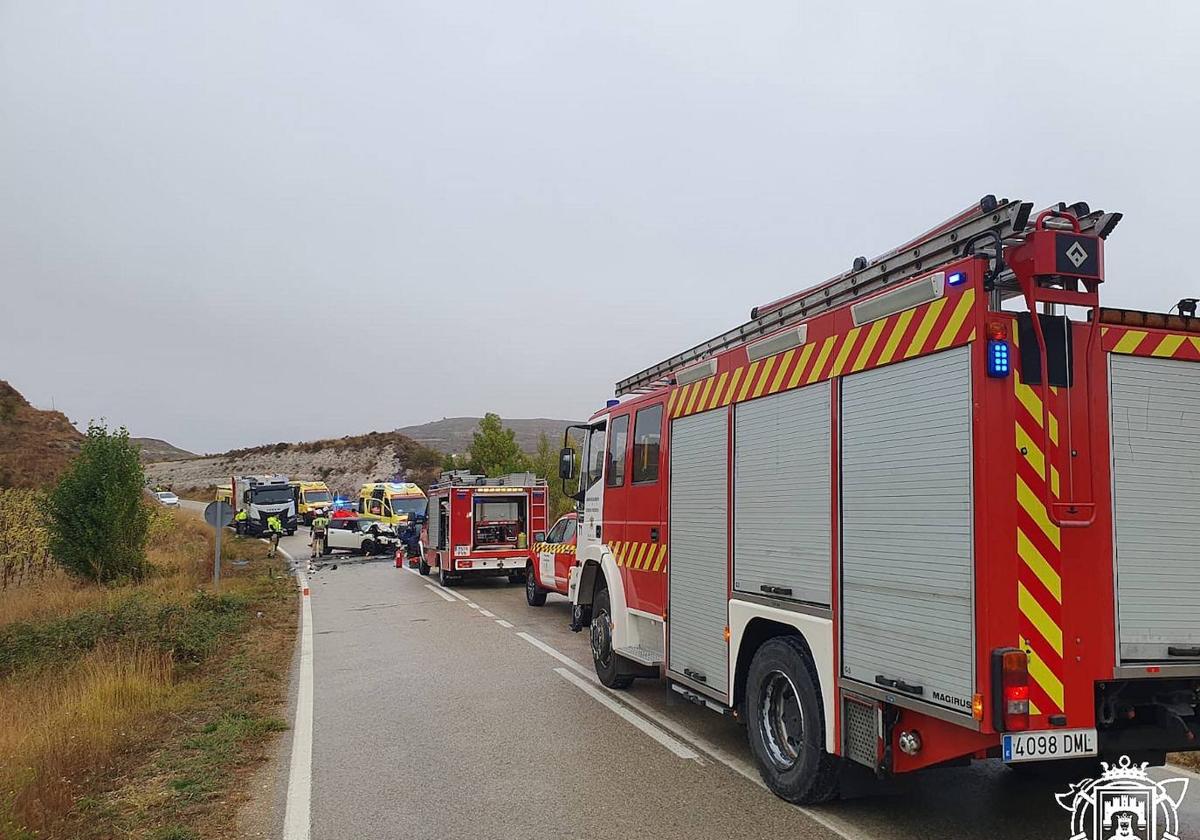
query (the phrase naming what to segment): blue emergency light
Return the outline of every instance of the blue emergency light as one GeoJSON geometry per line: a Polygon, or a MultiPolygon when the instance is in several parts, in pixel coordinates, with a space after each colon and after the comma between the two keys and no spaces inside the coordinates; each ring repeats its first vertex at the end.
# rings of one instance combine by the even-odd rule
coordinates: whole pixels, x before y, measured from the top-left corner
{"type": "Polygon", "coordinates": [[[948,275],[946,279],[946,284],[950,286],[957,286],[966,282],[967,278],[967,274],[964,272],[955,272],[948,275]]]}
{"type": "Polygon", "coordinates": [[[1002,378],[1008,376],[1011,370],[1010,348],[1007,341],[999,339],[992,339],[987,342],[987,373],[989,377],[1002,378]]]}

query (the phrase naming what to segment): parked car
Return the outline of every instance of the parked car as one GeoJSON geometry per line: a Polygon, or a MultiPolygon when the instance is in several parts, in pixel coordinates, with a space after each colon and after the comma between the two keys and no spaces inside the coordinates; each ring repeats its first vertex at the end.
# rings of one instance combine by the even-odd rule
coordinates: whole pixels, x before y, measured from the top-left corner
{"type": "Polygon", "coordinates": [[[177,495],[169,491],[159,491],[151,494],[154,499],[160,504],[165,507],[172,508],[180,508],[180,501],[177,495]]]}
{"type": "Polygon", "coordinates": [[[360,553],[368,556],[393,551],[398,544],[398,538],[393,528],[376,520],[353,518],[335,518],[330,520],[326,533],[326,549],[328,553],[338,550],[360,553]]]}

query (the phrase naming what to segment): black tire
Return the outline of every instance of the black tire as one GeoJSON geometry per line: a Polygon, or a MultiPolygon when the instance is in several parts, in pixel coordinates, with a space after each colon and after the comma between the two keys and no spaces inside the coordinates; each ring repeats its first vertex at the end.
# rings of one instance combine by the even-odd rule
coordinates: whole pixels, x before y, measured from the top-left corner
{"type": "Polygon", "coordinates": [[[363,541],[361,548],[362,554],[365,556],[371,556],[376,554],[376,546],[373,540],[369,539],[363,541]]]}
{"type": "Polygon", "coordinates": [[[418,567],[418,571],[421,576],[427,576],[430,574],[431,568],[427,563],[423,555],[419,558],[418,567]]]}
{"type": "Polygon", "coordinates": [[[628,688],[635,679],[624,666],[625,660],[612,649],[612,628],[610,598],[606,588],[601,588],[594,597],[591,624],[591,645],[595,670],[602,684],[609,688],[618,689],[628,688]]]}
{"type": "Polygon", "coordinates": [[[806,805],[830,801],[836,794],[841,763],[824,749],[825,727],[815,668],[803,643],[798,637],[785,636],[767,640],[755,654],[748,671],[745,703],[748,740],[762,779],[777,796],[795,804],[806,805]]]}
{"type": "Polygon", "coordinates": [[[507,574],[507,579],[510,584],[524,584],[526,580],[525,572],[521,571],[514,571],[507,574]]]}
{"type": "Polygon", "coordinates": [[[439,583],[444,587],[448,587],[452,586],[454,581],[452,576],[447,571],[444,565],[440,563],[439,566],[439,583]]]}
{"type": "Polygon", "coordinates": [[[537,586],[536,577],[531,563],[526,567],[525,578],[525,591],[527,604],[532,607],[539,607],[544,606],[547,598],[547,593],[537,586]]]}

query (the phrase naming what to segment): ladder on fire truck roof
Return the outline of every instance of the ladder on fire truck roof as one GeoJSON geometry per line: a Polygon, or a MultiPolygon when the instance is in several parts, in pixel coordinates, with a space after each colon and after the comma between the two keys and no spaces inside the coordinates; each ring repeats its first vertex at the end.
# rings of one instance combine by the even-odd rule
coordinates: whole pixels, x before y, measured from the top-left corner
{"type": "MultiPolygon", "coordinates": [[[[990,194],[912,240],[869,261],[862,257],[855,259],[851,270],[809,289],[751,309],[749,322],[667,359],[615,384],[616,396],[670,384],[672,374],[695,363],[809,317],[847,305],[884,288],[912,278],[971,253],[995,260],[998,248],[1019,244],[1031,228],[1032,203],[998,198],[990,194]]],[[[1052,208],[1077,216],[1082,233],[1093,232],[1105,239],[1120,220],[1122,214],[1091,210],[1085,202],[1068,205],[1058,203],[1052,208]]],[[[1011,272],[1005,270],[993,278],[995,291],[1003,300],[1021,294],[1011,272]]],[[[1049,226],[1068,224],[1060,219],[1050,219],[1049,226]]]]}

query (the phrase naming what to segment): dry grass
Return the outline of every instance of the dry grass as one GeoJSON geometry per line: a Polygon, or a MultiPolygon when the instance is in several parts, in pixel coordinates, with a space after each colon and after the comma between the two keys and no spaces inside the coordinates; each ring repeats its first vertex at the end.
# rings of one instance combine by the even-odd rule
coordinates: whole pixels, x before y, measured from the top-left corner
{"type": "Polygon", "coordinates": [[[114,758],[145,738],[163,714],[183,709],[194,692],[193,686],[173,682],[174,665],[168,653],[117,647],[104,647],[54,674],[49,681],[44,674],[11,680],[0,686],[0,706],[9,720],[22,722],[21,726],[6,726],[0,730],[0,790],[14,792],[7,804],[13,814],[19,814],[25,830],[45,830],[56,818],[70,810],[79,789],[89,785],[110,768],[114,758]]]}
{"type": "Polygon", "coordinates": [[[208,787],[227,797],[235,768],[245,761],[249,746],[267,740],[279,725],[262,710],[277,705],[282,694],[296,605],[293,590],[274,561],[265,560],[266,546],[255,540],[232,539],[225,541],[222,598],[203,593],[211,589],[212,533],[198,518],[181,512],[158,511],[152,524],[147,554],[155,570],[143,583],[122,587],[85,586],[58,573],[29,585],[0,592],[0,659],[9,663],[9,673],[0,683],[0,839],[148,836],[151,829],[191,824],[206,814],[179,808],[174,780],[157,765],[163,755],[182,750],[212,722],[230,717],[238,722],[231,735],[224,725],[223,751],[215,752],[205,770],[208,787]],[[233,652],[265,647],[269,660],[252,658],[231,678],[233,652]],[[116,803],[137,802],[136,806],[94,811],[94,803],[107,798],[116,803]],[[142,794],[151,788],[157,791],[152,808],[142,794]],[[30,644],[30,639],[51,639],[50,644],[30,644]]]}

